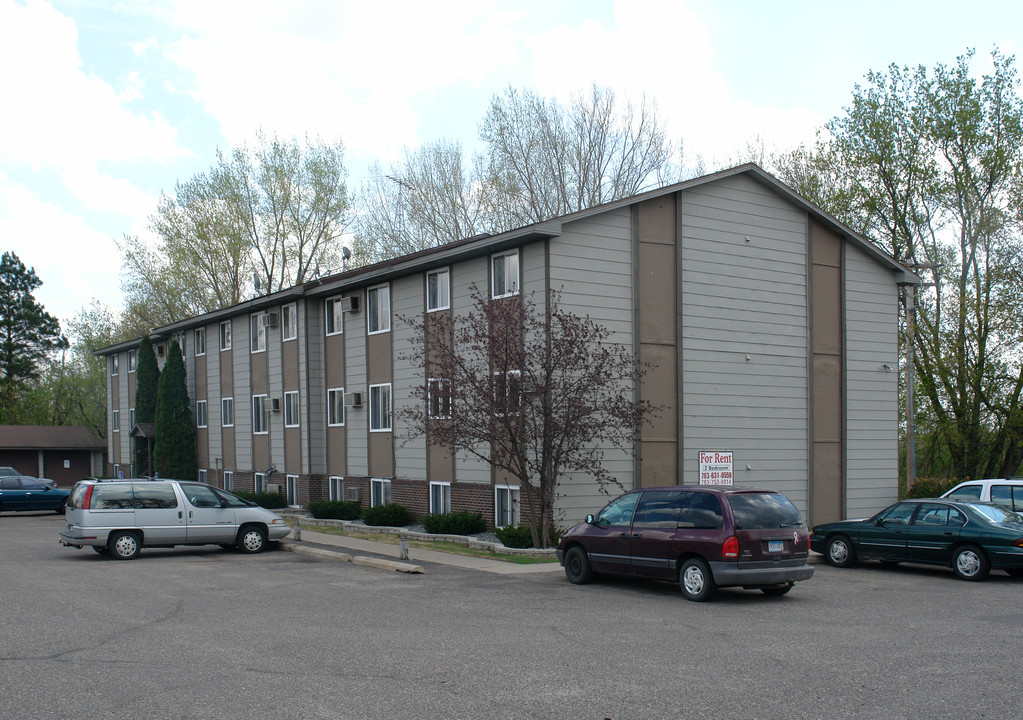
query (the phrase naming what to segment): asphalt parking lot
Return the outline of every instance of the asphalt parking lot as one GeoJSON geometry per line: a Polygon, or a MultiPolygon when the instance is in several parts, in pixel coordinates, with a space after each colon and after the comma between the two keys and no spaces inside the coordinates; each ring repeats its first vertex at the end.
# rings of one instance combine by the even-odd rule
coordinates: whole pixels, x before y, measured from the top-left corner
{"type": "Polygon", "coordinates": [[[426,563],[422,575],[390,572],[346,563],[323,562],[280,550],[251,557],[210,547],[145,550],[136,561],[121,562],[58,545],[59,515],[1,513],[0,518],[2,637],[0,644],[0,717],[13,718],[726,718],[1007,718],[1020,716],[1019,638],[1023,622],[1023,582],[996,572],[984,583],[964,583],[944,569],[861,567],[845,571],[818,564],[816,576],[780,599],[742,590],[723,591],[713,603],[687,603],[673,585],[609,579],[574,587],[559,572],[509,576],[426,563]]]}

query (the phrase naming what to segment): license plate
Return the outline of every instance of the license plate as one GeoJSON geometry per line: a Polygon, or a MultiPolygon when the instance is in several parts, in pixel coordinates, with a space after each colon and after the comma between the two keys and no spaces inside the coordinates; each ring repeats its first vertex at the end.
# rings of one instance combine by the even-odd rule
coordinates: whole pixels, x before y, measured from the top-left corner
{"type": "Polygon", "coordinates": [[[784,541],[780,540],[769,540],[768,543],[767,552],[771,553],[780,552],[784,551],[784,541]]]}

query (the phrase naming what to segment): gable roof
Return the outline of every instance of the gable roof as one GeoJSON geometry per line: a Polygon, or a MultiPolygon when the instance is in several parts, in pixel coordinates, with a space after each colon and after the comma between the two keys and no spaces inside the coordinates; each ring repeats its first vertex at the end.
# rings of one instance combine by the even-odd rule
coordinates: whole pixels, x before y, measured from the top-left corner
{"type": "Polygon", "coordinates": [[[23,425],[0,425],[0,449],[45,450],[102,450],[106,447],[105,442],[96,437],[84,426],[45,426],[23,425]]]}

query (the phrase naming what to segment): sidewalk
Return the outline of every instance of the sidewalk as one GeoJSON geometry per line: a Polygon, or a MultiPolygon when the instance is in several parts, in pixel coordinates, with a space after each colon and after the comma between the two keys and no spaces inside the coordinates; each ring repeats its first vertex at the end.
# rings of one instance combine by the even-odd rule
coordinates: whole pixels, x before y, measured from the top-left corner
{"type": "MultiPolygon", "coordinates": [[[[451,566],[503,575],[519,575],[563,572],[562,566],[558,562],[520,565],[515,563],[431,550],[409,547],[409,561],[398,561],[400,549],[399,545],[346,536],[317,532],[303,527],[301,531],[302,541],[288,539],[282,542],[282,546],[289,551],[313,555],[302,551],[318,549],[322,552],[349,555],[348,550],[393,558],[386,569],[408,572],[423,572],[415,563],[431,563],[451,566]]],[[[355,562],[360,558],[338,558],[355,562]]],[[[365,561],[358,564],[370,564],[365,561]]]]}

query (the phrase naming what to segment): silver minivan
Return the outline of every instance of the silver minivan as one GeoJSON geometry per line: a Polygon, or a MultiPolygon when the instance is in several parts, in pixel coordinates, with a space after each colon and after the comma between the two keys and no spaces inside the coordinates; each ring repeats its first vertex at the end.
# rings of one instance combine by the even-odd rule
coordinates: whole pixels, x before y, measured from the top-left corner
{"type": "Polygon", "coordinates": [[[81,481],[74,486],[68,499],[65,526],[58,536],[62,545],[79,548],[90,546],[97,552],[124,560],[135,558],[143,547],[215,544],[249,553],[261,552],[268,542],[283,539],[291,530],[280,515],[227,492],[200,482],[137,479],[109,481],[81,481]]]}

